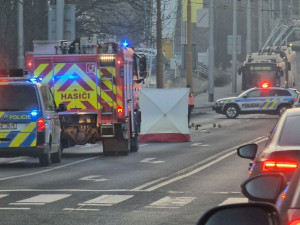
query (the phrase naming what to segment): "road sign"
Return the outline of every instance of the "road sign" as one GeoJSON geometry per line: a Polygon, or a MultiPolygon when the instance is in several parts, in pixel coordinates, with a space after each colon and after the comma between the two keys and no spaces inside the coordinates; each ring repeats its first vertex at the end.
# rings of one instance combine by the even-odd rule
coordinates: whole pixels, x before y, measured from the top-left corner
{"type": "MultiPolygon", "coordinates": [[[[232,54],[233,50],[233,35],[227,35],[227,52],[228,54],[232,54]]],[[[237,54],[241,54],[241,35],[237,35],[236,38],[236,52],[237,54]]]]}

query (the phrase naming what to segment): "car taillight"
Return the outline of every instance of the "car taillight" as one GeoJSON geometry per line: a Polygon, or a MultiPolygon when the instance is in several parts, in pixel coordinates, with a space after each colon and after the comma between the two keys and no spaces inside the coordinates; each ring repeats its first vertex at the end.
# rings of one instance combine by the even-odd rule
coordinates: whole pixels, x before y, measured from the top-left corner
{"type": "Polygon", "coordinates": [[[291,221],[288,225],[300,225],[300,219],[295,220],[291,221]]]}
{"type": "Polygon", "coordinates": [[[45,129],[45,119],[42,118],[38,120],[37,123],[37,131],[40,132],[44,131],[45,129]]]}
{"type": "Polygon", "coordinates": [[[264,160],[262,167],[262,171],[268,172],[266,171],[281,170],[293,170],[297,168],[298,168],[298,163],[294,161],[280,161],[270,160],[266,160],[265,162],[264,160]]]}

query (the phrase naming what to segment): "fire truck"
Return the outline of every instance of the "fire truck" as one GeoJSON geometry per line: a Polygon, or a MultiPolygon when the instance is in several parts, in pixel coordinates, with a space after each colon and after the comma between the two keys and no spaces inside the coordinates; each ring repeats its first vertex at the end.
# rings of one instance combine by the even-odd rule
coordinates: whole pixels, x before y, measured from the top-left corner
{"type": "Polygon", "coordinates": [[[253,87],[257,87],[266,82],[272,86],[283,87],[294,87],[297,72],[296,69],[296,53],[289,47],[279,47],[274,46],[266,48],[264,51],[249,54],[246,59],[244,63],[238,71],[239,74],[242,74],[242,91],[253,87]]]}
{"type": "Polygon", "coordinates": [[[139,137],[141,118],[138,102],[139,98],[138,95],[140,88],[140,83],[147,77],[146,66],[146,60],[144,56],[136,54],[132,48],[128,47],[126,41],[124,46],[114,42],[104,42],[100,43],[94,38],[81,38],[70,43],[66,41],[33,41],[33,52],[26,52],[25,56],[26,70],[35,78],[44,83],[47,83],[52,90],[56,104],[65,104],[68,110],[59,113],[62,128],[61,139],[63,148],[75,145],[83,145],[87,143],[95,143],[102,140],[104,156],[111,153],[122,153],[126,155],[130,152],[137,152],[139,148],[139,137]]]}

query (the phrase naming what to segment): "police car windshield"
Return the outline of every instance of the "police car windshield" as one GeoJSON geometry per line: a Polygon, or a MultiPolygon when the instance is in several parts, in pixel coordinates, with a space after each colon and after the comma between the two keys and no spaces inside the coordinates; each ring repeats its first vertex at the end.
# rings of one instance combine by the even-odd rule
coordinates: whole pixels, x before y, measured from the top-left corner
{"type": "Polygon", "coordinates": [[[0,85],[0,99],[1,97],[0,106],[0,111],[30,111],[36,109],[38,109],[38,103],[36,91],[34,87],[33,86],[17,85],[0,85]]]}

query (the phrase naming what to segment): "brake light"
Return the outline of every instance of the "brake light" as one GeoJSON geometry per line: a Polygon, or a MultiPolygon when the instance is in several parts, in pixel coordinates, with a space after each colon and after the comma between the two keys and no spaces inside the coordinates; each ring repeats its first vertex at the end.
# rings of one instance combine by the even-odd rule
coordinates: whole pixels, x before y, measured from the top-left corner
{"type": "Polygon", "coordinates": [[[300,220],[298,219],[296,220],[291,221],[288,225],[300,225],[300,220]]]}
{"type": "Polygon", "coordinates": [[[267,88],[270,87],[270,84],[267,82],[263,82],[265,83],[262,83],[261,87],[263,88],[267,88]]]}
{"type": "Polygon", "coordinates": [[[37,123],[37,131],[40,132],[44,131],[45,129],[45,119],[42,118],[38,120],[37,123]]]}
{"type": "Polygon", "coordinates": [[[298,163],[293,161],[281,161],[269,160],[265,160],[267,161],[263,162],[262,171],[266,172],[272,170],[293,170],[297,168],[298,168],[298,163]]]}

